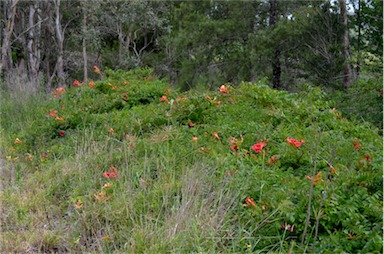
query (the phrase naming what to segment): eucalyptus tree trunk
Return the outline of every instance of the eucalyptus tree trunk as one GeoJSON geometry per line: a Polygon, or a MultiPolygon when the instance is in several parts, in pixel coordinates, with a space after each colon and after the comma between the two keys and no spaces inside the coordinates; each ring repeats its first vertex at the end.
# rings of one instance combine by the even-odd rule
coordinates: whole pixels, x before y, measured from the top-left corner
{"type": "Polygon", "coordinates": [[[339,0],[341,13],[343,20],[344,31],[343,36],[343,48],[344,68],[343,78],[344,86],[343,84],[344,89],[346,89],[350,87],[351,81],[351,69],[349,61],[350,61],[349,47],[350,43],[349,40],[348,19],[346,5],[346,0],[339,0]]]}
{"type": "Polygon", "coordinates": [[[359,79],[360,71],[360,61],[361,55],[360,51],[361,41],[361,0],[358,0],[358,8],[357,17],[358,29],[357,46],[357,58],[356,75],[356,79],[359,79]]]}
{"type": "Polygon", "coordinates": [[[57,43],[58,53],[56,66],[56,70],[59,86],[63,85],[65,80],[64,65],[63,55],[64,49],[64,32],[61,23],[60,4],[60,0],[56,0],[54,1],[55,7],[55,15],[56,13],[55,20],[56,41],[57,43]]]}
{"type": "Polygon", "coordinates": [[[40,6],[40,0],[36,0],[35,3],[29,6],[29,16],[28,21],[29,25],[28,40],[27,46],[28,58],[28,63],[30,79],[32,80],[36,80],[38,76],[39,71],[41,62],[41,49],[40,51],[41,26],[42,20],[40,6]],[[37,13],[37,20],[35,24],[35,17],[37,13]]]}
{"type": "Polygon", "coordinates": [[[7,71],[11,68],[13,64],[12,60],[11,45],[11,39],[14,28],[15,19],[17,3],[20,1],[18,0],[9,0],[5,2],[4,3],[4,13],[6,18],[5,22],[6,22],[3,33],[1,52],[0,63],[0,77],[2,76],[3,72],[3,71],[7,71]]]}
{"type": "Polygon", "coordinates": [[[83,2],[83,7],[82,5],[83,13],[83,35],[82,39],[83,57],[83,81],[86,82],[87,82],[88,78],[88,72],[87,61],[88,63],[87,54],[86,44],[87,30],[87,16],[86,3],[88,2],[83,2]]]}

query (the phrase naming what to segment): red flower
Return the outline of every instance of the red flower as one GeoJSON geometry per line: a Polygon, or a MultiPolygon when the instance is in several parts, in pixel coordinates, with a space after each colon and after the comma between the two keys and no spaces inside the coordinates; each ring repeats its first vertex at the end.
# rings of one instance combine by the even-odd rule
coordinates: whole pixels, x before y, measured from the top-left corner
{"type": "Polygon", "coordinates": [[[74,80],[73,85],[79,87],[80,86],[80,82],[78,80],[74,80]]]}
{"type": "Polygon", "coordinates": [[[360,139],[359,141],[358,139],[354,141],[353,144],[354,148],[356,151],[360,149],[361,147],[361,145],[359,145],[360,139]]]}
{"type": "Polygon", "coordinates": [[[58,112],[57,110],[50,110],[49,116],[50,115],[52,117],[56,117],[58,112]]]}
{"type": "Polygon", "coordinates": [[[371,159],[369,155],[365,155],[365,159],[367,162],[371,162],[371,159]]]}
{"type": "Polygon", "coordinates": [[[89,84],[89,88],[92,88],[90,89],[94,88],[95,84],[93,81],[90,81],[89,84]]]}
{"type": "Polygon", "coordinates": [[[292,146],[296,146],[294,147],[299,148],[301,145],[305,143],[305,141],[304,140],[298,141],[295,139],[294,139],[287,137],[285,141],[292,145],[292,146]]]}
{"type": "Polygon", "coordinates": [[[59,132],[59,136],[64,137],[65,136],[65,132],[61,131],[59,132]]]}
{"type": "Polygon", "coordinates": [[[264,146],[265,148],[266,144],[265,142],[260,142],[256,144],[255,144],[251,147],[252,149],[255,153],[259,153],[263,148],[264,146]]]}
{"type": "Polygon", "coordinates": [[[251,207],[251,206],[256,208],[257,207],[255,203],[253,198],[248,197],[245,199],[245,203],[247,203],[243,206],[250,207],[251,207]]]}
{"type": "Polygon", "coordinates": [[[194,127],[196,125],[192,122],[193,121],[189,122],[189,127],[194,127]]]}
{"type": "Polygon", "coordinates": [[[117,178],[118,176],[117,170],[116,167],[115,167],[112,165],[109,170],[108,172],[104,172],[103,175],[106,178],[117,178]]]}

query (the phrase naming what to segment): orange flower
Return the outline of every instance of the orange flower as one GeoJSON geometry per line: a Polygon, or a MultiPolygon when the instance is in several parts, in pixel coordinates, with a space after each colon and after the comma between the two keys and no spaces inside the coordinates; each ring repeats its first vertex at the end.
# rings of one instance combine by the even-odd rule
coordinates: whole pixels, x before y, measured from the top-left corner
{"type": "Polygon", "coordinates": [[[182,101],[186,99],[188,97],[186,96],[182,97],[178,96],[176,99],[176,101],[182,101]]]}
{"type": "Polygon", "coordinates": [[[196,125],[192,122],[193,121],[189,122],[188,126],[189,124],[189,127],[194,127],[196,125]]]}
{"type": "Polygon", "coordinates": [[[285,141],[292,145],[292,146],[296,146],[294,147],[299,148],[301,145],[305,143],[305,141],[304,140],[298,141],[295,139],[294,139],[287,137],[285,141]]]}
{"type": "Polygon", "coordinates": [[[168,100],[166,95],[163,95],[159,100],[160,102],[164,102],[163,101],[169,104],[170,103],[169,100],[168,100]]]}
{"type": "Polygon", "coordinates": [[[28,160],[32,160],[33,156],[30,154],[28,154],[27,157],[28,160]]]}
{"type": "Polygon", "coordinates": [[[248,197],[245,199],[245,203],[244,206],[247,207],[251,207],[251,206],[255,208],[257,207],[255,203],[253,198],[248,197]]]}
{"type": "Polygon", "coordinates": [[[113,128],[110,128],[108,131],[109,133],[114,134],[115,132],[113,128]]]}
{"type": "Polygon", "coordinates": [[[318,182],[324,182],[324,181],[321,176],[322,175],[322,171],[319,171],[315,178],[314,179],[314,180],[312,179],[314,178],[313,177],[307,176],[305,177],[309,180],[314,181],[314,184],[316,186],[318,182]]]}
{"type": "Polygon", "coordinates": [[[228,94],[228,88],[224,85],[223,84],[220,88],[220,93],[224,94],[228,94]]]}
{"type": "Polygon", "coordinates": [[[73,85],[79,87],[80,86],[80,82],[78,80],[74,80],[73,85]]]}
{"type": "Polygon", "coordinates": [[[100,74],[100,69],[95,65],[94,67],[93,65],[94,72],[98,74],[100,74]]]}
{"type": "Polygon", "coordinates": [[[56,116],[55,119],[57,121],[63,122],[64,121],[64,117],[60,117],[56,116]]]}
{"type": "Polygon", "coordinates": [[[147,81],[151,81],[152,77],[150,76],[149,76],[144,79],[147,81]]]}
{"type": "Polygon", "coordinates": [[[14,144],[22,144],[22,141],[18,138],[16,138],[14,142],[14,144]]]}
{"type": "Polygon", "coordinates": [[[196,142],[198,141],[198,137],[197,136],[193,136],[192,139],[195,143],[196,142]]]}
{"type": "Polygon", "coordinates": [[[217,132],[215,132],[211,135],[214,137],[219,140],[220,140],[220,137],[219,137],[217,132]]]}
{"type": "Polygon", "coordinates": [[[90,81],[89,84],[89,88],[92,88],[90,89],[94,88],[95,84],[93,81],[90,81]]]}
{"type": "Polygon", "coordinates": [[[265,148],[266,144],[265,142],[260,142],[258,143],[253,145],[251,148],[255,153],[259,153],[263,148],[264,146],[265,148]]]}
{"type": "Polygon", "coordinates": [[[55,99],[56,98],[58,98],[56,97],[64,93],[65,91],[65,89],[61,87],[57,88],[55,88],[57,89],[50,94],[53,94],[55,99]]]}
{"type": "Polygon", "coordinates": [[[50,115],[52,117],[56,117],[58,112],[57,110],[50,110],[49,116],[50,115]]]}
{"type": "Polygon", "coordinates": [[[331,170],[331,174],[333,174],[337,175],[337,173],[335,169],[332,165],[328,163],[328,165],[331,170]]]}

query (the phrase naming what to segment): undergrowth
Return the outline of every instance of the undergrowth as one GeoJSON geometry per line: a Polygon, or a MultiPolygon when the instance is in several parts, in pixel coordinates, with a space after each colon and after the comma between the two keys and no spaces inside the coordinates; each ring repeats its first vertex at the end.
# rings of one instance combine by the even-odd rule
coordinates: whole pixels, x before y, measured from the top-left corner
{"type": "Polygon", "coordinates": [[[213,91],[194,90],[183,93],[171,88],[169,84],[153,76],[149,68],[131,71],[106,71],[100,74],[100,80],[87,83],[74,82],[70,87],[56,89],[52,94],[20,99],[3,94],[1,100],[1,147],[6,166],[1,173],[1,252],[59,252],[190,253],[263,253],[269,252],[288,253],[319,252],[382,253],[382,143],[377,129],[368,123],[360,124],[347,120],[325,100],[321,90],[309,87],[301,94],[292,94],[272,89],[262,82],[256,83],[226,84],[213,91]]]}

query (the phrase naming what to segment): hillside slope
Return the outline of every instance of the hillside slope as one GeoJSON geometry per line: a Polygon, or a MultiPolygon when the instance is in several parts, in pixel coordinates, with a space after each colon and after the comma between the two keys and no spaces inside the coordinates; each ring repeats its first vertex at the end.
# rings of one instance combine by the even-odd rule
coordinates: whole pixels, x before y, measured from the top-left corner
{"type": "Polygon", "coordinates": [[[75,83],[69,88],[59,88],[49,95],[25,99],[2,95],[1,144],[7,166],[2,175],[1,203],[2,247],[4,252],[78,252],[179,253],[298,252],[332,253],[344,251],[350,253],[382,252],[382,140],[375,128],[368,124],[358,124],[347,120],[323,98],[321,90],[309,87],[306,94],[291,94],[273,89],[262,83],[218,86],[216,91],[195,90],[180,94],[164,82],[151,75],[151,69],[132,71],[107,71],[100,75],[100,80],[86,84],[75,83]]]}

